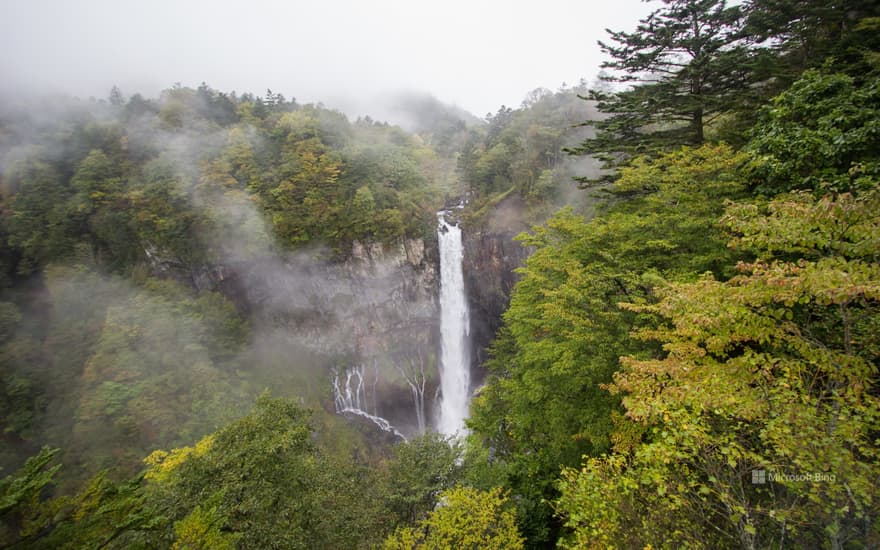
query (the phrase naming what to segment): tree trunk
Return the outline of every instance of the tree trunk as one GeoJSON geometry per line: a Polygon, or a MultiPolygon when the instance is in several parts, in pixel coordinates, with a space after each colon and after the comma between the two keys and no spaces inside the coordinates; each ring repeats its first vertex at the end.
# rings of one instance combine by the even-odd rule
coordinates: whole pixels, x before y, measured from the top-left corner
{"type": "Polygon", "coordinates": [[[694,145],[701,145],[704,141],[703,114],[703,109],[701,107],[694,110],[692,114],[692,124],[694,145]]]}

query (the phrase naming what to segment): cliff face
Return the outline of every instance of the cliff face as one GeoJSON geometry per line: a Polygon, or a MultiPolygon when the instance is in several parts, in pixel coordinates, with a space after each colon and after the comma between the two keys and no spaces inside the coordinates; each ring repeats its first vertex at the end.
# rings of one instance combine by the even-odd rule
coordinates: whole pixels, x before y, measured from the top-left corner
{"type": "MultiPolygon", "coordinates": [[[[304,389],[328,411],[358,410],[358,424],[370,423],[364,413],[386,419],[408,437],[432,425],[438,399],[439,325],[439,253],[436,240],[409,239],[390,245],[355,241],[345,262],[324,262],[305,252],[282,257],[270,256],[187,269],[162,261],[160,253],[152,253],[153,270],[200,290],[220,290],[250,319],[257,339],[254,367],[281,356],[291,370],[302,369],[310,371],[304,389]]],[[[496,334],[518,277],[514,270],[521,266],[530,252],[512,239],[530,226],[523,221],[525,207],[520,198],[514,195],[498,203],[477,227],[463,224],[463,269],[470,313],[473,387],[481,385],[484,375],[480,366],[487,357],[486,349],[496,334]]]]}
{"type": "Polygon", "coordinates": [[[251,320],[255,336],[255,363],[265,360],[269,348],[273,358],[286,356],[291,369],[308,369],[304,392],[310,392],[310,401],[318,401],[329,411],[343,412],[347,409],[385,418],[407,436],[423,430],[431,420],[437,385],[439,258],[435,243],[409,238],[390,246],[379,243],[354,242],[345,262],[329,262],[316,259],[315,254],[299,253],[283,257],[264,257],[184,270],[163,265],[156,253],[153,269],[201,290],[220,290],[251,320]]]}
{"type": "MultiPolygon", "coordinates": [[[[464,274],[471,315],[471,333],[473,365],[478,368],[487,357],[486,347],[490,344],[501,324],[501,317],[509,304],[511,292],[519,276],[513,270],[522,266],[530,251],[512,238],[531,227],[523,221],[525,206],[519,196],[511,196],[500,202],[486,217],[478,227],[464,227],[464,274]]],[[[474,367],[475,383],[480,384],[484,375],[481,369],[474,367]]]]}

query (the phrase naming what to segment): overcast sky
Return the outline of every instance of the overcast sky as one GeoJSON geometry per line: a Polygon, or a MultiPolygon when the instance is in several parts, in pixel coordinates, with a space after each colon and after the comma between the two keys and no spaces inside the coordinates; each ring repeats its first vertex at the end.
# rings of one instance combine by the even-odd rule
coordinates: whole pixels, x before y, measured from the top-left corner
{"type": "Polygon", "coordinates": [[[370,103],[395,91],[425,91],[481,116],[503,104],[517,107],[527,92],[537,87],[558,88],[562,83],[575,84],[582,78],[592,81],[603,58],[595,42],[606,37],[604,29],[629,30],[653,7],[638,0],[591,1],[559,0],[433,0],[363,0],[0,0],[0,90],[63,92],[83,97],[106,97],[114,83],[128,96],[136,92],[152,97],[177,82],[194,87],[204,81],[217,90],[262,93],[268,88],[304,103],[321,101],[330,106],[368,112],[370,103]]]}

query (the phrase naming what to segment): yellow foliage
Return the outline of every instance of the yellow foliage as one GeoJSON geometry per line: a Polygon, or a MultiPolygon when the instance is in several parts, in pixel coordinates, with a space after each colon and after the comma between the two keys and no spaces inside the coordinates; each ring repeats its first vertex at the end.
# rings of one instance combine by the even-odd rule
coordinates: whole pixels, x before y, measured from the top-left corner
{"type": "Polygon", "coordinates": [[[144,459],[144,463],[149,467],[144,479],[160,482],[166,481],[171,474],[183,463],[191,457],[201,456],[208,452],[213,445],[214,439],[213,434],[203,438],[192,447],[185,447],[172,450],[170,453],[163,450],[157,450],[144,459]]]}
{"type": "Polygon", "coordinates": [[[506,498],[499,487],[487,492],[466,487],[456,487],[441,494],[437,508],[415,528],[400,528],[384,542],[383,550],[464,548],[506,550],[523,548],[523,539],[517,530],[514,512],[506,508],[506,498]]]}

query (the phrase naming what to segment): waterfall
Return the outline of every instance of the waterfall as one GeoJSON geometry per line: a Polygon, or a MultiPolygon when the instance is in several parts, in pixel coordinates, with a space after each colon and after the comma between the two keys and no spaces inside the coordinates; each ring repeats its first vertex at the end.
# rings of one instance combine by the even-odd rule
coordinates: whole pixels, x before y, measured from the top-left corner
{"type": "MultiPolygon", "coordinates": [[[[438,239],[440,262],[440,289],[439,296],[441,349],[439,365],[439,413],[435,427],[438,432],[452,436],[464,434],[469,409],[470,387],[470,362],[469,315],[464,285],[462,231],[456,223],[447,221],[447,210],[438,213],[438,239]]],[[[365,366],[356,365],[334,373],[331,379],[336,413],[363,416],[381,429],[405,440],[405,436],[388,421],[377,414],[375,387],[370,393],[365,366]]],[[[414,343],[404,352],[393,357],[393,364],[411,390],[419,434],[425,431],[425,395],[430,366],[428,352],[418,343],[414,343]]]]}
{"type": "Polygon", "coordinates": [[[468,334],[469,330],[469,319],[462,266],[463,250],[461,231],[459,226],[446,221],[446,211],[441,211],[438,215],[439,221],[438,236],[440,259],[440,303],[441,325],[441,351],[440,372],[441,398],[438,431],[450,435],[465,432],[464,421],[468,414],[470,382],[470,364],[468,334]]]}
{"type": "Polygon", "coordinates": [[[334,373],[332,381],[335,409],[338,414],[352,414],[364,417],[369,420],[382,430],[391,433],[405,441],[408,439],[386,419],[368,412],[369,407],[366,397],[364,373],[364,367],[360,365],[346,370],[344,374],[344,383],[338,372],[334,373]]]}

